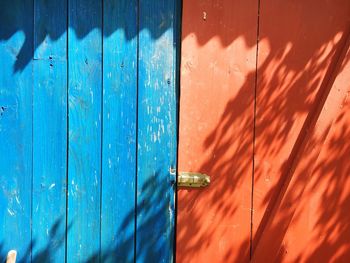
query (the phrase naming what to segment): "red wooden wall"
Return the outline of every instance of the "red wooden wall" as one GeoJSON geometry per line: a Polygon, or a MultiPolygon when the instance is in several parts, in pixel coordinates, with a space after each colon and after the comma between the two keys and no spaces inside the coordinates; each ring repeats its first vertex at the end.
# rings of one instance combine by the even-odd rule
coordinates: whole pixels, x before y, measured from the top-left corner
{"type": "Polygon", "coordinates": [[[348,262],[350,255],[350,104],[348,96],[350,91],[350,2],[346,0],[308,0],[304,1],[260,0],[183,0],[180,114],[179,170],[207,173],[212,179],[211,186],[201,189],[179,189],[178,194],[177,244],[177,262],[348,262]]]}

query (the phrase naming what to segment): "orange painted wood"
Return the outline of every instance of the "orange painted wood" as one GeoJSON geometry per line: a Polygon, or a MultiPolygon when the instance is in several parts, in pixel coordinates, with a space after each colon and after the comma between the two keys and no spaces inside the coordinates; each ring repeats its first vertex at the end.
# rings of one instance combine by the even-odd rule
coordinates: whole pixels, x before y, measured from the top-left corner
{"type": "Polygon", "coordinates": [[[177,262],[240,262],[249,261],[250,236],[251,194],[253,144],[254,100],[256,57],[257,2],[252,0],[228,0],[216,1],[208,0],[198,1],[184,0],[183,5],[182,50],[180,115],[179,170],[206,173],[212,177],[211,186],[203,189],[179,189],[178,194],[177,244],[177,262]]]}
{"type": "Polygon", "coordinates": [[[328,1],[286,1],[268,0],[261,2],[258,65],[258,73],[255,153],[253,239],[253,262],[347,262],[349,258],[350,231],[349,226],[350,214],[345,211],[350,203],[348,197],[350,189],[349,166],[345,161],[349,156],[349,140],[346,136],[349,124],[348,106],[343,105],[349,91],[349,54],[350,2],[346,0],[328,1]]]}
{"type": "MultiPolygon", "coordinates": [[[[317,152],[317,160],[312,164],[312,172],[301,176],[309,176],[304,192],[296,203],[294,215],[286,231],[284,238],[277,254],[278,262],[349,262],[350,254],[350,216],[349,212],[350,202],[350,165],[349,161],[350,155],[350,102],[349,98],[350,88],[350,54],[349,45],[347,45],[348,52],[343,62],[342,68],[334,83],[323,108],[312,136],[314,142],[310,144],[314,150],[309,154],[313,159],[317,152]]],[[[300,179],[294,189],[303,188],[300,179]]],[[[305,165],[303,160],[300,164],[305,165]]]]}
{"type": "Polygon", "coordinates": [[[293,1],[261,0],[258,11],[258,1],[196,1],[184,0],[181,78],[179,164],[179,171],[192,171],[206,173],[212,176],[212,183],[209,188],[201,190],[179,189],[178,197],[177,256],[178,262],[249,262],[249,249],[251,245],[251,262],[348,262],[350,255],[350,216],[348,212],[350,185],[350,101],[350,4],[348,0],[293,1]],[[256,88],[256,111],[254,114],[254,88],[256,88]],[[256,32],[258,24],[259,28],[258,39],[256,32]]]}

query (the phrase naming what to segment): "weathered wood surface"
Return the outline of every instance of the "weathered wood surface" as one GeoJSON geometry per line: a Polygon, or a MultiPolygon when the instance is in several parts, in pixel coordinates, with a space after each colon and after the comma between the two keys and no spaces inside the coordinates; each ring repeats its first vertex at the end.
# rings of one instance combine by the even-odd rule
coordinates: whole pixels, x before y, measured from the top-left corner
{"type": "Polygon", "coordinates": [[[102,21],[102,2],[93,0],[71,0],[68,7],[68,20],[69,24],[68,37],[68,77],[69,81],[68,90],[69,115],[68,129],[69,133],[68,154],[68,223],[71,227],[68,232],[67,249],[67,262],[78,262],[88,258],[98,261],[100,248],[100,213],[101,181],[101,135],[102,107],[101,103],[102,93],[102,35],[101,31],[102,21]]]}
{"type": "Polygon", "coordinates": [[[104,2],[103,52],[104,56],[103,65],[103,139],[102,172],[101,241],[102,260],[107,259],[113,262],[119,261],[134,262],[135,216],[136,165],[137,89],[137,37],[137,23],[138,19],[137,1],[133,0],[113,0],[104,2]]]}
{"type": "Polygon", "coordinates": [[[21,252],[20,258],[30,258],[31,231],[32,177],[32,93],[33,80],[31,58],[33,50],[33,13],[27,11],[33,9],[33,3],[29,0],[1,1],[0,6],[0,111],[0,254],[1,260],[5,260],[7,251],[14,249],[21,252]]]}
{"type": "Polygon", "coordinates": [[[256,63],[256,44],[258,3],[254,0],[231,0],[215,1],[209,0],[197,1],[185,0],[183,10],[180,113],[179,142],[179,170],[208,174],[211,178],[210,186],[199,190],[178,189],[177,262],[249,262],[251,220],[251,200],[254,115],[254,98],[256,63]]]}
{"type": "Polygon", "coordinates": [[[177,105],[176,78],[176,34],[178,2],[170,1],[60,0],[15,0],[0,2],[0,186],[0,260],[5,260],[7,251],[15,249],[21,262],[118,262],[173,261],[176,149],[176,109],[177,105]]]}
{"type": "Polygon", "coordinates": [[[348,262],[350,255],[349,199],[350,149],[349,131],[350,53],[349,49],[350,29],[350,2],[346,0],[329,1],[325,0],[290,1],[268,0],[254,1],[246,0],[198,1],[184,0],[181,82],[179,158],[179,170],[208,173],[212,180],[211,186],[200,191],[180,190],[178,194],[177,261],[183,262],[348,262]]]}
{"type": "Polygon", "coordinates": [[[45,258],[51,262],[60,262],[65,256],[66,202],[67,128],[67,35],[65,31],[67,24],[67,6],[65,1],[55,0],[51,1],[35,0],[34,5],[34,43],[35,49],[33,65],[33,163],[32,238],[33,244],[32,249],[33,261],[40,262],[45,258]]]}
{"type": "Polygon", "coordinates": [[[140,0],[139,25],[141,30],[139,34],[139,58],[138,77],[139,81],[138,92],[138,124],[137,185],[136,256],[136,262],[172,262],[173,256],[174,224],[175,220],[174,207],[174,197],[176,158],[176,111],[174,111],[177,102],[176,97],[175,79],[176,65],[176,40],[174,36],[174,30],[176,23],[174,12],[176,1],[154,1],[140,0]]]}

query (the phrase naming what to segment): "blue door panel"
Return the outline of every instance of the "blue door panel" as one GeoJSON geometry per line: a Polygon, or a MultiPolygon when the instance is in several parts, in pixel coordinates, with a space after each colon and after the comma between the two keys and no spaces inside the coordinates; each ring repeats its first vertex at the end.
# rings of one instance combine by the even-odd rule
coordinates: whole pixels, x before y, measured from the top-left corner
{"type": "Polygon", "coordinates": [[[0,260],[4,260],[12,248],[18,252],[17,260],[21,262],[172,262],[174,253],[175,201],[177,137],[178,30],[180,1],[160,0],[103,0],[8,0],[0,1],[0,260]]]}
{"type": "Polygon", "coordinates": [[[31,258],[31,222],[32,206],[32,134],[32,95],[33,77],[32,73],[33,33],[33,13],[28,11],[33,9],[33,2],[29,0],[13,0],[11,1],[0,1],[0,126],[0,254],[2,259],[11,248],[22,252],[18,258],[31,258]]]}
{"type": "Polygon", "coordinates": [[[67,5],[66,1],[54,0],[49,1],[41,0],[34,0],[34,48],[33,71],[33,103],[32,107],[33,115],[33,162],[32,223],[32,262],[41,262],[45,259],[51,262],[58,262],[65,257],[66,209],[66,172],[67,162],[66,158],[67,146],[67,37],[67,21],[61,18],[67,16],[67,5]]]}

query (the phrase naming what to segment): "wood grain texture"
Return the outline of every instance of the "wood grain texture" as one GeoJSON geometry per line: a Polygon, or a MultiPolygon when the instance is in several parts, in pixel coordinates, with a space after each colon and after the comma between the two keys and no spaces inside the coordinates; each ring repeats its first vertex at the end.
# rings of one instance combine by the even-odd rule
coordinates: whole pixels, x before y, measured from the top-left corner
{"type": "MultiPolygon", "coordinates": [[[[51,1],[41,0],[34,0],[34,60],[50,59],[66,59],[67,55],[67,16],[68,11],[67,6],[68,1],[50,0],[51,1]]],[[[31,10],[27,10],[29,13],[31,10]]]]}
{"type": "Polygon", "coordinates": [[[349,82],[342,80],[348,73],[343,72],[348,65],[349,51],[350,2],[345,0],[331,1],[308,1],[288,3],[272,0],[262,2],[260,16],[260,31],[257,98],[256,131],[253,236],[253,262],[347,262],[349,254],[343,249],[349,245],[349,238],[345,237],[349,231],[347,226],[349,217],[341,213],[348,204],[346,197],[342,200],[337,196],[349,186],[344,176],[346,169],[342,159],[347,147],[346,139],[348,131],[342,127],[347,121],[347,117],[340,118],[342,123],[335,123],[342,106],[342,102],[348,95],[349,82]],[[321,153],[327,156],[327,160],[319,159],[321,153]],[[274,18],[280,16],[278,28],[274,18]],[[333,170],[334,163],[338,166],[338,170],[333,170]],[[339,233],[330,229],[342,229],[339,233]],[[334,152],[332,146],[338,148],[334,152]],[[330,128],[334,130],[331,135],[330,128]]]}
{"type": "Polygon", "coordinates": [[[251,217],[252,169],[254,119],[254,93],[256,66],[256,47],[258,0],[228,0],[216,1],[208,0],[198,1],[184,0],[183,15],[181,62],[181,83],[179,145],[179,170],[204,173],[211,176],[211,185],[200,190],[179,188],[178,193],[177,236],[177,261],[189,263],[200,262],[249,262],[251,217]]]}
{"type": "Polygon", "coordinates": [[[174,208],[176,173],[177,86],[176,71],[178,63],[176,56],[179,1],[167,1],[67,0],[14,0],[0,2],[0,133],[0,224],[0,260],[6,258],[7,250],[16,249],[20,262],[136,262],[173,262],[174,229],[175,225],[174,208]]]}
{"type": "Polygon", "coordinates": [[[67,262],[77,262],[88,259],[93,261],[98,260],[100,251],[100,194],[101,186],[100,182],[101,172],[101,113],[102,107],[101,103],[102,89],[102,36],[101,32],[102,20],[102,1],[71,0],[68,7],[69,13],[68,49],[69,103],[69,125],[68,194],[68,224],[71,224],[71,228],[68,232],[67,249],[67,262]]]}
{"type": "Polygon", "coordinates": [[[32,172],[32,63],[24,64],[24,60],[31,57],[33,50],[33,34],[32,30],[33,20],[33,14],[26,11],[32,10],[33,4],[31,0],[0,1],[0,67],[1,71],[0,76],[0,196],[0,258],[5,261],[7,252],[12,249],[18,251],[19,259],[30,258],[30,249],[31,233],[30,229],[31,217],[31,196],[32,172]]]}
{"type": "Polygon", "coordinates": [[[66,1],[55,0],[51,1],[35,0],[34,5],[34,26],[35,54],[33,70],[34,81],[33,90],[33,195],[32,204],[33,208],[32,223],[33,243],[32,250],[34,262],[48,261],[53,262],[61,262],[65,256],[66,214],[66,168],[67,162],[66,158],[67,144],[67,70],[66,49],[67,37],[66,31],[67,25],[67,6],[66,1]]]}
{"type": "Polygon", "coordinates": [[[103,65],[103,147],[102,178],[101,243],[102,260],[110,262],[134,262],[135,210],[136,156],[136,126],[137,104],[137,0],[112,0],[104,2],[104,43],[103,52],[104,56],[103,65]]]}
{"type": "Polygon", "coordinates": [[[176,90],[175,86],[176,50],[175,33],[174,28],[176,24],[174,20],[177,1],[153,1],[141,0],[139,12],[139,63],[138,76],[139,80],[138,93],[138,129],[137,186],[136,262],[171,262],[173,258],[174,220],[174,190],[172,186],[175,182],[175,173],[170,173],[176,166],[176,90]]]}

